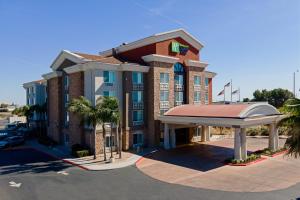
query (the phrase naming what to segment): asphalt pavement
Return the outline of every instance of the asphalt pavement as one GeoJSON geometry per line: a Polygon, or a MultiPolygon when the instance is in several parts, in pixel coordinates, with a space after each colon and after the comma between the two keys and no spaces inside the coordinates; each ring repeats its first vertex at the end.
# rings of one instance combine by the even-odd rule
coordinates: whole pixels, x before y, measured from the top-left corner
{"type": "Polygon", "coordinates": [[[103,171],[88,171],[70,165],[41,152],[33,149],[23,148],[18,149],[0,150],[0,200],[52,200],[56,199],[89,200],[103,200],[108,199],[127,200],[145,200],[170,199],[175,200],[179,199],[218,200],[276,200],[294,200],[300,197],[300,183],[294,186],[284,190],[270,192],[256,193],[243,193],[227,192],[195,188],[165,183],[153,179],[145,175],[133,166],[120,169],[103,171]]]}

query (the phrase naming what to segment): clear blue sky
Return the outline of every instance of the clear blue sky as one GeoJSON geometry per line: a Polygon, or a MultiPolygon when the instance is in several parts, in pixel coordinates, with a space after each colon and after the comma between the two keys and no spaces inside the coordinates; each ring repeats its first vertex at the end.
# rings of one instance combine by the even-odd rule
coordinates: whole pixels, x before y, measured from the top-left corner
{"type": "MultiPolygon", "coordinates": [[[[25,92],[22,87],[22,83],[41,78],[41,74],[50,72],[50,64],[62,49],[91,53],[95,53],[116,46],[123,42],[128,42],[157,33],[179,28],[184,28],[200,40],[205,46],[201,52],[201,60],[210,63],[208,70],[218,73],[214,81],[214,100],[222,100],[215,95],[221,90],[224,84],[232,78],[234,87],[241,87],[241,97],[251,97],[255,89],[268,89],[280,87],[292,90],[292,72],[300,68],[300,0],[253,0],[249,1],[227,0],[197,0],[193,1],[149,0],[107,1],[89,0],[85,1],[63,0],[40,1],[36,0],[17,1],[13,0],[0,0],[0,101],[15,102],[21,104],[25,103],[25,92]]],[[[300,72],[297,76],[297,87],[300,88],[300,72]]]]}

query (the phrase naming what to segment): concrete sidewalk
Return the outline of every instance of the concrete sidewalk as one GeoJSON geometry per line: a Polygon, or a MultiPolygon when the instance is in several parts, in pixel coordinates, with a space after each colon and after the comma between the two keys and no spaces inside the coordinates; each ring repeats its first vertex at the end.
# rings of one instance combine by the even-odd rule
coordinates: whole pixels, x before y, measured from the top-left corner
{"type": "MultiPolygon", "coordinates": [[[[97,155],[97,160],[93,159],[93,156],[89,156],[81,158],[75,158],[72,156],[70,154],[63,146],[57,146],[50,148],[46,146],[42,145],[37,142],[37,140],[30,140],[26,142],[27,147],[28,146],[34,148],[38,150],[46,153],[64,161],[68,163],[79,167],[86,170],[91,170],[96,171],[116,169],[125,167],[133,165],[140,159],[145,155],[156,152],[158,150],[154,149],[145,149],[140,153],[138,154],[134,152],[122,152],[122,157],[120,160],[115,152],[114,155],[115,160],[113,163],[105,162],[103,160],[103,155],[97,155]]],[[[107,153],[107,160],[111,159],[110,158],[110,153],[107,153]]]]}

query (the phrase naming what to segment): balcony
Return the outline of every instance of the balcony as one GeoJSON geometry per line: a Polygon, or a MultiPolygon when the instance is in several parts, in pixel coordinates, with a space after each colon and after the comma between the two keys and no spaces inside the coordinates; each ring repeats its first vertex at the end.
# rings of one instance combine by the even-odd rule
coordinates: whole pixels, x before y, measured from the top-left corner
{"type": "Polygon", "coordinates": [[[169,101],[161,101],[160,104],[160,109],[168,109],[169,107],[169,101]]]}
{"type": "Polygon", "coordinates": [[[160,83],[160,90],[169,90],[169,84],[167,83],[160,83]]]}
{"type": "Polygon", "coordinates": [[[175,106],[179,106],[184,104],[183,103],[182,101],[175,101],[175,106]]]}
{"type": "Polygon", "coordinates": [[[182,84],[175,84],[175,89],[174,87],[175,91],[184,91],[184,85],[182,84]]]}
{"type": "Polygon", "coordinates": [[[139,109],[137,110],[144,109],[144,103],[142,102],[133,102],[132,107],[134,109],[139,109]]]}
{"type": "Polygon", "coordinates": [[[133,121],[132,124],[133,122],[133,126],[139,126],[144,124],[144,121],[133,121]]]}
{"type": "Polygon", "coordinates": [[[201,91],[201,85],[194,85],[194,91],[201,91]]]}
{"type": "Polygon", "coordinates": [[[144,90],[144,84],[133,84],[132,88],[133,87],[132,89],[135,90],[144,90]]]}

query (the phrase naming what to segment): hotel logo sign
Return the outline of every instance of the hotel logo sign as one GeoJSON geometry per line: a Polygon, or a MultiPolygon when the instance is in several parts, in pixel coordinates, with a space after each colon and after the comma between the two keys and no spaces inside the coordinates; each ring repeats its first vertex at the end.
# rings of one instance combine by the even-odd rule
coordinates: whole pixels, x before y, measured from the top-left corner
{"type": "Polygon", "coordinates": [[[187,50],[188,52],[189,47],[188,45],[184,45],[177,42],[171,42],[171,52],[179,53],[182,54],[186,54],[187,50]]]}

